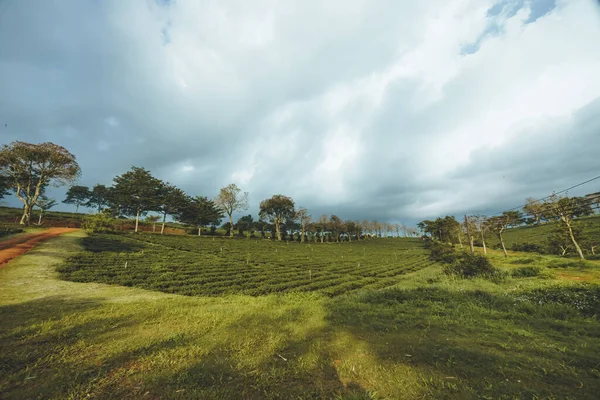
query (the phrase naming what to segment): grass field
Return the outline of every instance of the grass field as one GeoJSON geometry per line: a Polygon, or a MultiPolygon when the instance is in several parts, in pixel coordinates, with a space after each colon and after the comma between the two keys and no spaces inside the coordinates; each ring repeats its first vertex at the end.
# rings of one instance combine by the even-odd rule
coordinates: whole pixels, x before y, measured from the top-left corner
{"type": "Polygon", "coordinates": [[[515,398],[596,399],[600,389],[599,261],[579,264],[550,256],[513,253],[507,261],[494,251],[490,257],[497,266],[512,273],[525,267],[537,267],[537,273],[529,277],[509,277],[498,283],[480,279],[465,280],[444,276],[439,265],[430,263],[418,242],[388,239],[342,244],[304,245],[245,240],[222,242],[195,238],[104,236],[84,238],[81,232],[53,239],[0,270],[0,393],[6,399],[37,398],[261,399],[265,398],[324,399],[515,398]],[[318,273],[314,279],[329,277],[335,281],[347,275],[360,282],[368,271],[383,271],[369,278],[394,280],[395,286],[383,289],[348,287],[347,293],[327,293],[321,288],[258,295],[241,281],[230,294],[227,290],[204,293],[204,281],[192,282],[198,288],[187,296],[118,285],[128,282],[135,286],[153,287],[136,278],[146,269],[148,282],[160,282],[162,274],[170,273],[174,282],[189,282],[190,271],[221,270],[219,282],[225,282],[241,271],[259,269],[258,277],[279,266],[285,269],[273,274],[281,283],[292,282],[287,276],[297,269],[304,274],[308,265],[318,273]],[[124,268],[123,256],[128,260],[127,273],[122,278],[117,271],[124,268]],[[59,279],[63,276],[88,282],[75,282],[59,279]],[[110,281],[105,271],[115,271],[110,281]]]}

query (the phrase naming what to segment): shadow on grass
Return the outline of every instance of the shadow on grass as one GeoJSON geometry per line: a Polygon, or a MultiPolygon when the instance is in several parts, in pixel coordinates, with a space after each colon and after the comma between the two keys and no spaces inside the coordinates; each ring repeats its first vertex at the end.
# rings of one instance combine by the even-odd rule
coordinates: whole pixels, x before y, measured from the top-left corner
{"type": "Polygon", "coordinates": [[[326,343],[315,348],[311,339],[327,340],[321,328],[310,329],[299,334],[296,329],[311,317],[297,309],[275,316],[266,308],[232,320],[219,327],[217,333],[187,325],[180,313],[168,308],[141,308],[135,304],[114,311],[113,306],[102,299],[81,300],[55,296],[0,307],[0,391],[5,399],[30,398],[143,398],[261,399],[265,398],[326,399],[370,399],[372,395],[353,382],[343,384],[339,379],[326,343]],[[179,320],[162,319],[163,312],[178,316],[179,320]],[[158,330],[162,324],[167,324],[165,330],[158,330]]]}
{"type": "Polygon", "coordinates": [[[570,305],[551,303],[540,305],[479,291],[463,292],[432,288],[423,288],[414,290],[389,290],[337,298],[330,303],[329,323],[342,331],[347,331],[367,342],[380,361],[413,366],[429,372],[423,382],[428,398],[562,398],[595,399],[600,390],[600,321],[587,318],[570,305]]]}
{"type": "Polygon", "coordinates": [[[147,247],[146,245],[140,242],[135,242],[130,239],[124,239],[122,235],[114,238],[109,235],[98,235],[92,234],[79,240],[85,250],[96,253],[107,252],[119,253],[124,252],[137,252],[147,247]]]}

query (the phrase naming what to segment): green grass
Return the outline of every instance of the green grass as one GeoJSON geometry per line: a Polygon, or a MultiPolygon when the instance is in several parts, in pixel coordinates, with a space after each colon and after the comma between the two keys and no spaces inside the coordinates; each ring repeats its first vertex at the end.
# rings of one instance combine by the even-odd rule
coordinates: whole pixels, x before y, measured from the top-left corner
{"type": "MultiPolygon", "coordinates": [[[[64,399],[86,398],[215,399],[339,399],[500,398],[596,399],[600,388],[600,322],[593,310],[599,310],[598,286],[560,278],[562,272],[591,273],[599,268],[596,264],[554,266],[558,258],[536,255],[533,262],[513,263],[518,259],[526,260],[531,255],[520,253],[505,261],[497,251],[489,256],[500,269],[511,270],[527,265],[540,267],[539,275],[519,278],[510,277],[498,284],[482,279],[458,279],[444,275],[435,263],[396,277],[397,286],[381,290],[368,289],[332,297],[316,292],[287,293],[258,296],[231,294],[216,296],[183,296],[101,283],[82,283],[60,280],[56,270],[66,258],[82,250],[81,232],[55,238],[0,269],[0,393],[6,399],[35,398],[64,399]]],[[[329,254],[352,254],[362,246],[390,265],[395,264],[394,245],[405,249],[406,243],[382,239],[362,243],[320,246],[320,257],[329,259],[329,254]]],[[[95,240],[83,244],[95,250],[117,250],[119,254],[153,254],[145,242],[133,241],[129,247],[114,249],[108,243],[95,240]]],[[[233,239],[228,250],[242,255],[249,241],[233,239]]],[[[208,257],[203,250],[187,252],[201,260],[208,257]]],[[[284,253],[280,262],[295,260],[295,256],[284,253]]]]}

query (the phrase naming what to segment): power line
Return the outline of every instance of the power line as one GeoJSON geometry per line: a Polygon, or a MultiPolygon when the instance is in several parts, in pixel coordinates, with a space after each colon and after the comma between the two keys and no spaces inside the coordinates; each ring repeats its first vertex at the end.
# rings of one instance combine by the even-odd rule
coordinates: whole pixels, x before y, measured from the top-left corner
{"type": "MultiPolygon", "coordinates": [[[[560,194],[568,191],[596,180],[600,179],[600,175],[595,177],[562,190],[557,192],[553,192],[552,194],[542,198],[536,200],[534,201],[540,202],[545,200],[553,196],[554,195],[560,194]]],[[[505,212],[517,210],[521,209],[529,204],[527,202],[526,204],[508,209],[504,211],[497,212],[490,215],[490,216],[494,216],[503,214],[505,212]]]]}

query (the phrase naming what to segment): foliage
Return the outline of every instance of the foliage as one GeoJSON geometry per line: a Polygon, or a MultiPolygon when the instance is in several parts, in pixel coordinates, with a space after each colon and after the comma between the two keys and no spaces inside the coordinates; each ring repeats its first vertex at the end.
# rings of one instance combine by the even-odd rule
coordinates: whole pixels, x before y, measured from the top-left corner
{"type": "Polygon", "coordinates": [[[113,199],[121,212],[127,215],[136,217],[136,226],[135,231],[138,232],[138,226],[139,216],[151,211],[156,211],[159,207],[160,191],[162,186],[162,182],[151,175],[146,169],[134,166],[127,172],[114,178],[113,199]]]}
{"type": "Polygon", "coordinates": [[[428,240],[425,242],[425,246],[430,252],[430,259],[436,261],[448,264],[453,263],[457,260],[457,254],[452,245],[450,244],[432,240],[428,240]]]}
{"type": "Polygon", "coordinates": [[[176,217],[180,222],[194,226],[197,230],[199,236],[202,228],[210,224],[217,225],[223,216],[223,214],[213,201],[201,196],[197,196],[192,198],[188,198],[185,204],[181,206],[176,217]]]}
{"type": "Polygon", "coordinates": [[[88,207],[95,208],[99,211],[101,211],[108,206],[109,206],[110,202],[111,188],[106,187],[105,185],[97,184],[92,189],[89,194],[88,200],[85,205],[88,207]]]}
{"type": "Polygon", "coordinates": [[[23,213],[20,223],[28,225],[30,221],[32,208],[43,193],[45,187],[51,184],[57,186],[69,183],[77,179],[80,174],[80,168],[74,156],[63,147],[52,143],[33,144],[19,141],[15,141],[7,145],[3,145],[0,151],[0,174],[10,188],[24,205],[23,213]]]}
{"type": "Polygon", "coordinates": [[[539,276],[541,272],[541,268],[536,266],[525,266],[517,268],[516,268],[511,271],[510,274],[513,277],[521,278],[524,277],[530,277],[539,276]]]}
{"type": "Polygon", "coordinates": [[[211,296],[234,293],[257,296],[270,293],[291,292],[317,292],[331,296],[339,295],[366,288],[380,288],[396,284],[401,275],[433,265],[417,240],[390,241],[375,241],[367,249],[356,241],[343,246],[286,244],[280,242],[235,240],[143,234],[139,235],[99,235],[91,237],[92,241],[113,242],[114,251],[94,252],[83,252],[68,259],[64,266],[59,269],[64,279],[81,282],[95,282],[117,284],[186,295],[211,296]],[[138,250],[123,257],[119,247],[138,246],[138,250]]]}
{"type": "Polygon", "coordinates": [[[491,279],[500,279],[505,275],[502,271],[495,267],[493,265],[489,259],[485,256],[480,254],[464,253],[460,254],[455,262],[444,267],[444,272],[449,275],[454,275],[463,278],[474,278],[479,277],[491,279]]]}
{"type": "Polygon", "coordinates": [[[63,203],[68,204],[72,204],[76,206],[76,213],[78,212],[78,208],[82,205],[85,205],[90,199],[91,193],[88,187],[79,185],[74,185],[69,188],[66,194],[66,197],[63,203]]]}
{"type": "Polygon", "coordinates": [[[518,294],[514,296],[515,300],[520,301],[527,301],[536,304],[559,304],[574,307],[585,315],[590,316],[600,317],[600,285],[594,284],[581,284],[573,286],[555,286],[542,288],[538,288],[518,294]]]}
{"type": "Polygon", "coordinates": [[[456,220],[454,216],[447,216],[443,218],[438,218],[433,221],[429,220],[425,220],[416,225],[426,234],[429,234],[432,238],[442,242],[454,243],[458,243],[458,240],[461,229],[461,224],[456,220]]]}
{"type": "Polygon", "coordinates": [[[513,251],[532,252],[534,252],[542,254],[546,252],[546,248],[540,244],[523,242],[524,243],[515,243],[509,248],[513,251]]]}
{"type": "Polygon", "coordinates": [[[0,224],[0,237],[23,232],[23,228],[17,225],[9,224],[0,224]]]}
{"type": "MultiPolygon", "coordinates": [[[[230,226],[233,227],[233,221],[232,216],[235,211],[246,210],[248,207],[248,192],[242,192],[234,183],[220,189],[219,195],[215,198],[214,202],[229,218],[230,226]]],[[[233,237],[233,229],[230,229],[230,236],[233,237]]]]}
{"type": "Polygon", "coordinates": [[[271,198],[264,200],[260,203],[260,210],[259,214],[261,219],[268,219],[275,228],[277,239],[282,241],[281,226],[286,220],[295,218],[296,213],[295,210],[295,204],[292,198],[279,194],[271,197],[271,198]]]}
{"type": "Polygon", "coordinates": [[[119,228],[117,220],[111,217],[110,213],[102,213],[91,214],[85,216],[82,224],[82,228],[89,232],[98,233],[107,233],[116,232],[119,228]]]}

